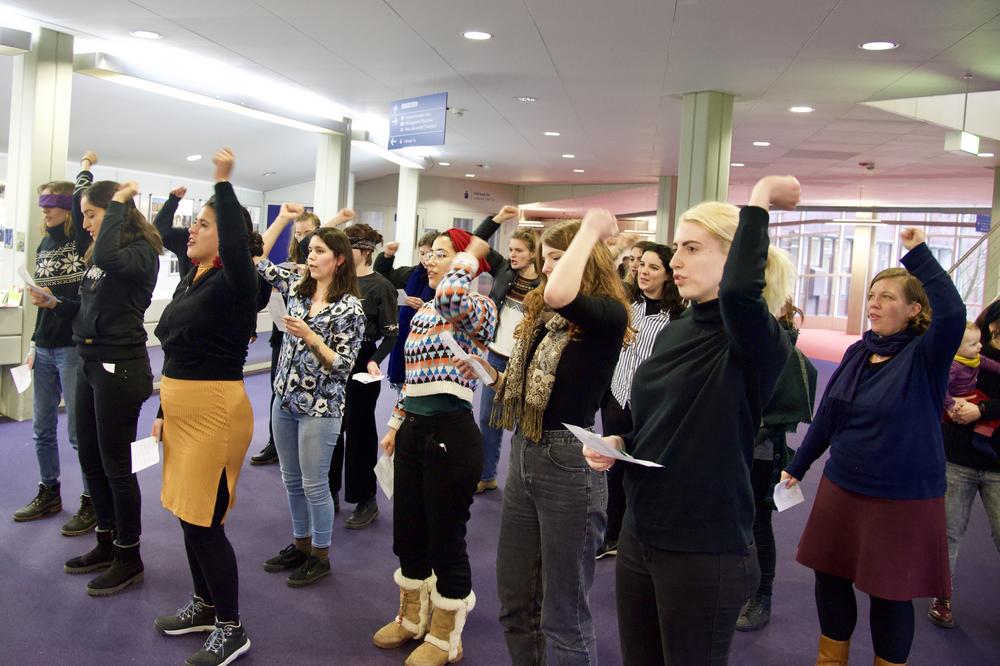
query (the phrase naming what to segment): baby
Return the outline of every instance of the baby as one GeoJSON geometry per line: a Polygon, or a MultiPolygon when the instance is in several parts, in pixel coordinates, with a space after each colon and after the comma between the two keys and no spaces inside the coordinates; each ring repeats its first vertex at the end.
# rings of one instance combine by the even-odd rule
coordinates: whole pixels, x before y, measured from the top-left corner
{"type": "MultiPolygon", "coordinates": [[[[980,329],[974,322],[967,322],[965,333],[950,368],[948,386],[945,402],[945,420],[951,422],[949,412],[956,406],[955,398],[960,398],[972,404],[978,404],[990,398],[976,388],[980,368],[992,373],[1000,373],[1000,363],[980,354],[982,347],[980,329]]],[[[989,438],[1000,424],[1000,420],[977,422],[974,432],[989,438]]]]}

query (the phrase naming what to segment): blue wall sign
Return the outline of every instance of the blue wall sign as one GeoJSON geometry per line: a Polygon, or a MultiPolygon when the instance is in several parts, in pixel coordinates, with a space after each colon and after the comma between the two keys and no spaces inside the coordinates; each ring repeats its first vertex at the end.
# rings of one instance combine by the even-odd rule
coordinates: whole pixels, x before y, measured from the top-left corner
{"type": "Polygon", "coordinates": [[[444,145],[446,124],[448,92],[394,101],[390,107],[390,135],[388,147],[390,150],[413,146],[429,146],[444,145]]]}
{"type": "Polygon", "coordinates": [[[977,232],[985,233],[990,231],[991,225],[991,215],[976,215],[976,223],[975,227],[977,232]]]}

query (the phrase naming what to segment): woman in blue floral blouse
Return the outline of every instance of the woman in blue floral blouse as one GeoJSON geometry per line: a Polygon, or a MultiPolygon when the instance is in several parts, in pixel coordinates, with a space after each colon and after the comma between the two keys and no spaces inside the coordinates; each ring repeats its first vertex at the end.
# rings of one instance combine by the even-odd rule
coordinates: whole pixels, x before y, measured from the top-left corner
{"type": "MultiPolygon", "coordinates": [[[[275,398],[270,417],[291,516],[294,542],[264,564],[266,570],[272,572],[294,569],[287,582],[291,587],[307,586],[330,572],[328,553],[331,542],[334,507],[327,476],[344,414],[345,386],[364,336],[365,318],[360,299],[350,243],[344,232],[324,226],[311,237],[305,275],[276,265],[265,258],[256,259],[258,272],[286,298],[288,311],[284,319],[285,331],[273,385],[275,398]]],[[[264,258],[286,225],[304,211],[301,206],[286,203],[264,236],[264,258]]]]}

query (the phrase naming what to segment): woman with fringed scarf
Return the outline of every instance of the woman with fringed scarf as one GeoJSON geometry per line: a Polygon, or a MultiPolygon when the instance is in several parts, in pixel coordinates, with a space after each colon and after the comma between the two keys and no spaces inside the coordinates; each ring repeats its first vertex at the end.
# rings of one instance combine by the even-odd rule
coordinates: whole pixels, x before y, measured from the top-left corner
{"type": "Polygon", "coordinates": [[[547,229],[541,237],[539,262],[544,282],[526,296],[524,303],[525,317],[517,331],[516,340],[506,371],[501,374],[486,364],[496,381],[493,424],[514,431],[508,476],[504,492],[497,566],[497,579],[505,637],[512,662],[521,665],[544,664],[549,647],[560,664],[595,664],[597,659],[595,630],[588,599],[594,575],[597,549],[603,542],[606,524],[607,484],[605,476],[588,468],[579,442],[567,429],[565,423],[592,430],[601,399],[612,378],[623,344],[630,344],[635,334],[629,327],[629,302],[611,254],[603,241],[617,233],[617,220],[605,210],[590,210],[581,221],[565,221],[547,229]]]}

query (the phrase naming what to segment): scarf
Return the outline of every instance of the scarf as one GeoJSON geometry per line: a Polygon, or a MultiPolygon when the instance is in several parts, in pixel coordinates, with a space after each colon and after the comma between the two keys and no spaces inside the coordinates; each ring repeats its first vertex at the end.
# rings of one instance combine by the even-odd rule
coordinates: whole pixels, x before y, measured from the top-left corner
{"type": "MultiPolygon", "coordinates": [[[[457,228],[453,228],[443,232],[449,237],[456,252],[461,252],[466,250],[472,239],[472,235],[467,231],[457,228]]],[[[485,258],[480,258],[478,273],[483,273],[491,271],[490,265],[485,258]]]]}
{"type": "Polygon", "coordinates": [[[908,327],[902,331],[890,336],[880,336],[869,330],[863,335],[862,342],[851,347],[832,377],[824,399],[839,400],[848,402],[853,400],[857,388],[860,383],[866,361],[872,353],[885,357],[891,357],[896,355],[917,337],[917,333],[908,327]]]}
{"type": "Polygon", "coordinates": [[[491,418],[491,425],[512,431],[516,429],[525,437],[534,442],[541,441],[543,416],[551,396],[557,368],[563,352],[570,339],[570,323],[559,314],[554,314],[546,323],[539,318],[528,335],[522,336],[514,346],[508,367],[497,386],[491,418]],[[529,361],[527,357],[533,342],[541,331],[543,336],[529,361]]]}
{"type": "Polygon", "coordinates": [[[966,357],[956,354],[954,357],[954,361],[964,366],[971,368],[978,368],[981,363],[981,356],[979,355],[973,358],[966,357]]]}

